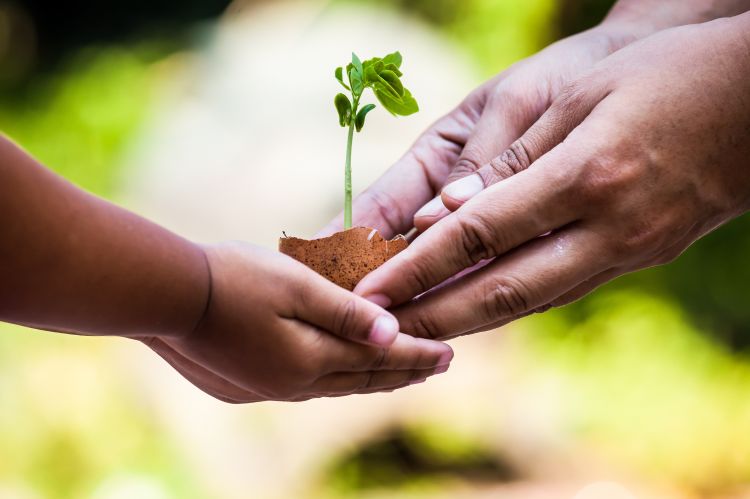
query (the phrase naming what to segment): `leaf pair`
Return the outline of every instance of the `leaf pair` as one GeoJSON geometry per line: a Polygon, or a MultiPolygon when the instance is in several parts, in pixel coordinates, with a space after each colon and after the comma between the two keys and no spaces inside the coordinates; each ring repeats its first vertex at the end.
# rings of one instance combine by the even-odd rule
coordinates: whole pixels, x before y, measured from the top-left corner
{"type": "Polygon", "coordinates": [[[405,116],[415,113],[419,110],[417,102],[401,81],[403,74],[400,69],[403,59],[399,52],[394,52],[382,58],[376,57],[362,62],[356,54],[352,53],[352,61],[345,67],[338,67],[335,71],[335,77],[343,87],[352,93],[352,101],[342,93],[336,96],[335,103],[341,126],[349,126],[353,120],[358,133],[363,128],[366,116],[376,106],[369,104],[357,112],[359,100],[366,88],[371,88],[378,100],[391,114],[405,116]],[[347,81],[343,80],[345,72],[347,76],[347,81]]]}

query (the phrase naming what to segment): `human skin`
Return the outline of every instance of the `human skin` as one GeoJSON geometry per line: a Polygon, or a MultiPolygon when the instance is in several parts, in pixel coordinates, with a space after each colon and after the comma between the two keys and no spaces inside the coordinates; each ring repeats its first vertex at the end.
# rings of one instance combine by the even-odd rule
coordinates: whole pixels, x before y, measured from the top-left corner
{"type": "Polygon", "coordinates": [[[291,258],[241,243],[201,246],[178,236],[159,226],[84,192],[40,165],[12,142],[0,136],[0,321],[69,334],[121,336],[144,342],[196,386],[219,399],[234,403],[268,400],[295,400],[397,389],[447,369],[453,351],[446,345],[401,334],[396,319],[381,308],[336,286],[291,258]]]}
{"type": "MultiPolygon", "coordinates": [[[[512,66],[473,91],[462,103],[424,132],[407,153],[380,178],[356,198],[353,203],[354,225],[375,227],[386,239],[400,233],[406,234],[413,226],[422,232],[450,212],[442,204],[439,194],[445,185],[473,172],[503,152],[543,114],[568,83],[609,55],[630,43],[664,29],[685,24],[703,22],[719,17],[740,14],[749,8],[747,0],[619,0],[599,26],[555,43],[538,53],[512,66]]],[[[343,213],[317,234],[322,237],[343,229],[343,213]]],[[[506,168],[504,175],[509,177],[515,171],[506,168]]]]}
{"type": "Polygon", "coordinates": [[[750,12],[738,16],[666,30],[617,51],[569,84],[544,115],[507,150],[472,174],[446,186],[441,195],[447,207],[457,210],[435,224],[407,249],[363,280],[355,291],[382,304],[403,305],[394,311],[404,330],[421,337],[444,338],[491,329],[527,314],[574,301],[600,285],[624,273],[672,261],[699,237],[750,209],[750,12]],[[482,261],[487,265],[438,288],[433,287],[482,261]]]}

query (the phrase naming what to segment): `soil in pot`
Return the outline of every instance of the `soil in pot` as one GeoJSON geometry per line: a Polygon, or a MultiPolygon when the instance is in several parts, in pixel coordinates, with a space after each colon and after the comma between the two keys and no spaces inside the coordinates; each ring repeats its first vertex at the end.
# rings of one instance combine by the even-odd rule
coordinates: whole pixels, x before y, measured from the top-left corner
{"type": "Polygon", "coordinates": [[[324,238],[309,240],[285,236],[279,240],[279,251],[301,262],[333,282],[346,289],[353,290],[362,278],[408,246],[406,239],[400,235],[391,240],[384,240],[375,229],[364,227],[355,227],[324,238]]]}

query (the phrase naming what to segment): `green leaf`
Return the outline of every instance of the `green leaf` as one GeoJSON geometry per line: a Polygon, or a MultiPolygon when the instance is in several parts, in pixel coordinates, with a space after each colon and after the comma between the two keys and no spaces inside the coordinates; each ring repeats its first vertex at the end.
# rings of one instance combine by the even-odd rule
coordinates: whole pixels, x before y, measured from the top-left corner
{"type": "Polygon", "coordinates": [[[365,87],[362,76],[360,74],[354,66],[349,73],[349,79],[351,86],[351,88],[355,95],[361,95],[365,87]]]}
{"type": "Polygon", "coordinates": [[[352,62],[353,66],[358,70],[359,75],[364,75],[364,71],[362,63],[358,57],[353,51],[352,53],[352,62]]]}
{"type": "Polygon", "coordinates": [[[399,77],[403,76],[403,74],[398,67],[394,64],[386,64],[385,69],[394,73],[399,77]]]}
{"type": "Polygon", "coordinates": [[[365,68],[365,84],[373,84],[379,82],[380,80],[379,76],[373,65],[370,65],[365,68]]]}
{"type": "Polygon", "coordinates": [[[352,105],[349,99],[346,95],[340,93],[335,96],[334,102],[339,118],[339,122],[342,127],[345,127],[349,125],[351,120],[352,114],[352,105]]]}
{"type": "Polygon", "coordinates": [[[338,67],[335,71],[335,76],[336,78],[342,86],[348,90],[351,90],[349,86],[344,83],[343,78],[343,69],[342,67],[338,67]]]}
{"type": "Polygon", "coordinates": [[[403,96],[404,92],[404,88],[399,78],[396,74],[391,71],[383,70],[379,75],[381,79],[388,83],[396,92],[399,96],[403,96]]]}
{"type": "Polygon", "coordinates": [[[361,109],[357,114],[355,118],[355,124],[357,132],[361,131],[365,123],[365,119],[367,114],[376,107],[374,104],[368,104],[361,109]]]}
{"type": "Polygon", "coordinates": [[[377,84],[372,87],[375,94],[380,103],[393,115],[407,116],[418,112],[419,108],[417,102],[408,90],[404,88],[404,96],[395,96],[387,87],[382,84],[377,84]]]}
{"type": "Polygon", "coordinates": [[[387,55],[382,59],[386,65],[391,64],[395,65],[397,69],[400,68],[403,61],[402,55],[397,51],[387,55]]]}

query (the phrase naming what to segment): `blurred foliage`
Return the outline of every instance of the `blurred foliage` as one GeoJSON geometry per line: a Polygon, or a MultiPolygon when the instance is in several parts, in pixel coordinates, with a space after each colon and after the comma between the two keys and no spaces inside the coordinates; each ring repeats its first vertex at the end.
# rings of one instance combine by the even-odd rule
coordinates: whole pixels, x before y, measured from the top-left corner
{"type": "Polygon", "coordinates": [[[437,428],[428,425],[406,428],[394,428],[389,432],[367,442],[365,446],[354,450],[351,454],[339,456],[326,473],[326,483],[331,492],[346,497],[357,491],[373,489],[404,489],[424,491],[439,486],[439,482],[461,479],[474,483],[486,481],[492,482],[517,480],[521,478],[513,467],[477,442],[442,427],[437,428]]]}
{"type": "Polygon", "coordinates": [[[420,17],[436,25],[450,38],[463,47],[473,56],[481,73],[485,76],[490,76],[521,58],[531,55],[540,48],[554,40],[557,31],[554,24],[557,3],[553,0],[529,0],[522,3],[512,0],[465,0],[460,2],[448,0],[387,0],[375,2],[379,5],[386,3],[420,17]]]}
{"type": "Polygon", "coordinates": [[[110,47],[85,49],[69,60],[60,72],[30,84],[24,91],[6,91],[0,95],[0,130],[18,142],[44,164],[86,189],[101,195],[111,195],[114,191],[119,157],[127,141],[146,117],[158,74],[150,64],[162,50],[155,47],[143,48],[139,50],[110,47]]]}
{"type": "Polygon", "coordinates": [[[750,365],[745,357],[736,357],[693,325],[676,301],[640,291],[620,291],[609,288],[582,303],[586,319],[569,309],[533,317],[523,322],[520,340],[529,347],[525,375],[531,378],[553,377],[560,386],[570,432],[593,445],[610,460],[624,464],[641,476],[678,484],[689,490],[706,494],[722,492],[750,481],[750,399],[746,396],[750,381],[750,365]]]}
{"type": "Polygon", "coordinates": [[[203,497],[176,448],[160,426],[151,408],[142,404],[142,396],[127,389],[120,372],[113,368],[110,339],[77,338],[56,334],[33,333],[17,326],[0,324],[0,460],[0,497],[41,497],[52,499],[109,498],[117,491],[138,490],[151,491],[142,499],[193,498],[203,497]]]}

